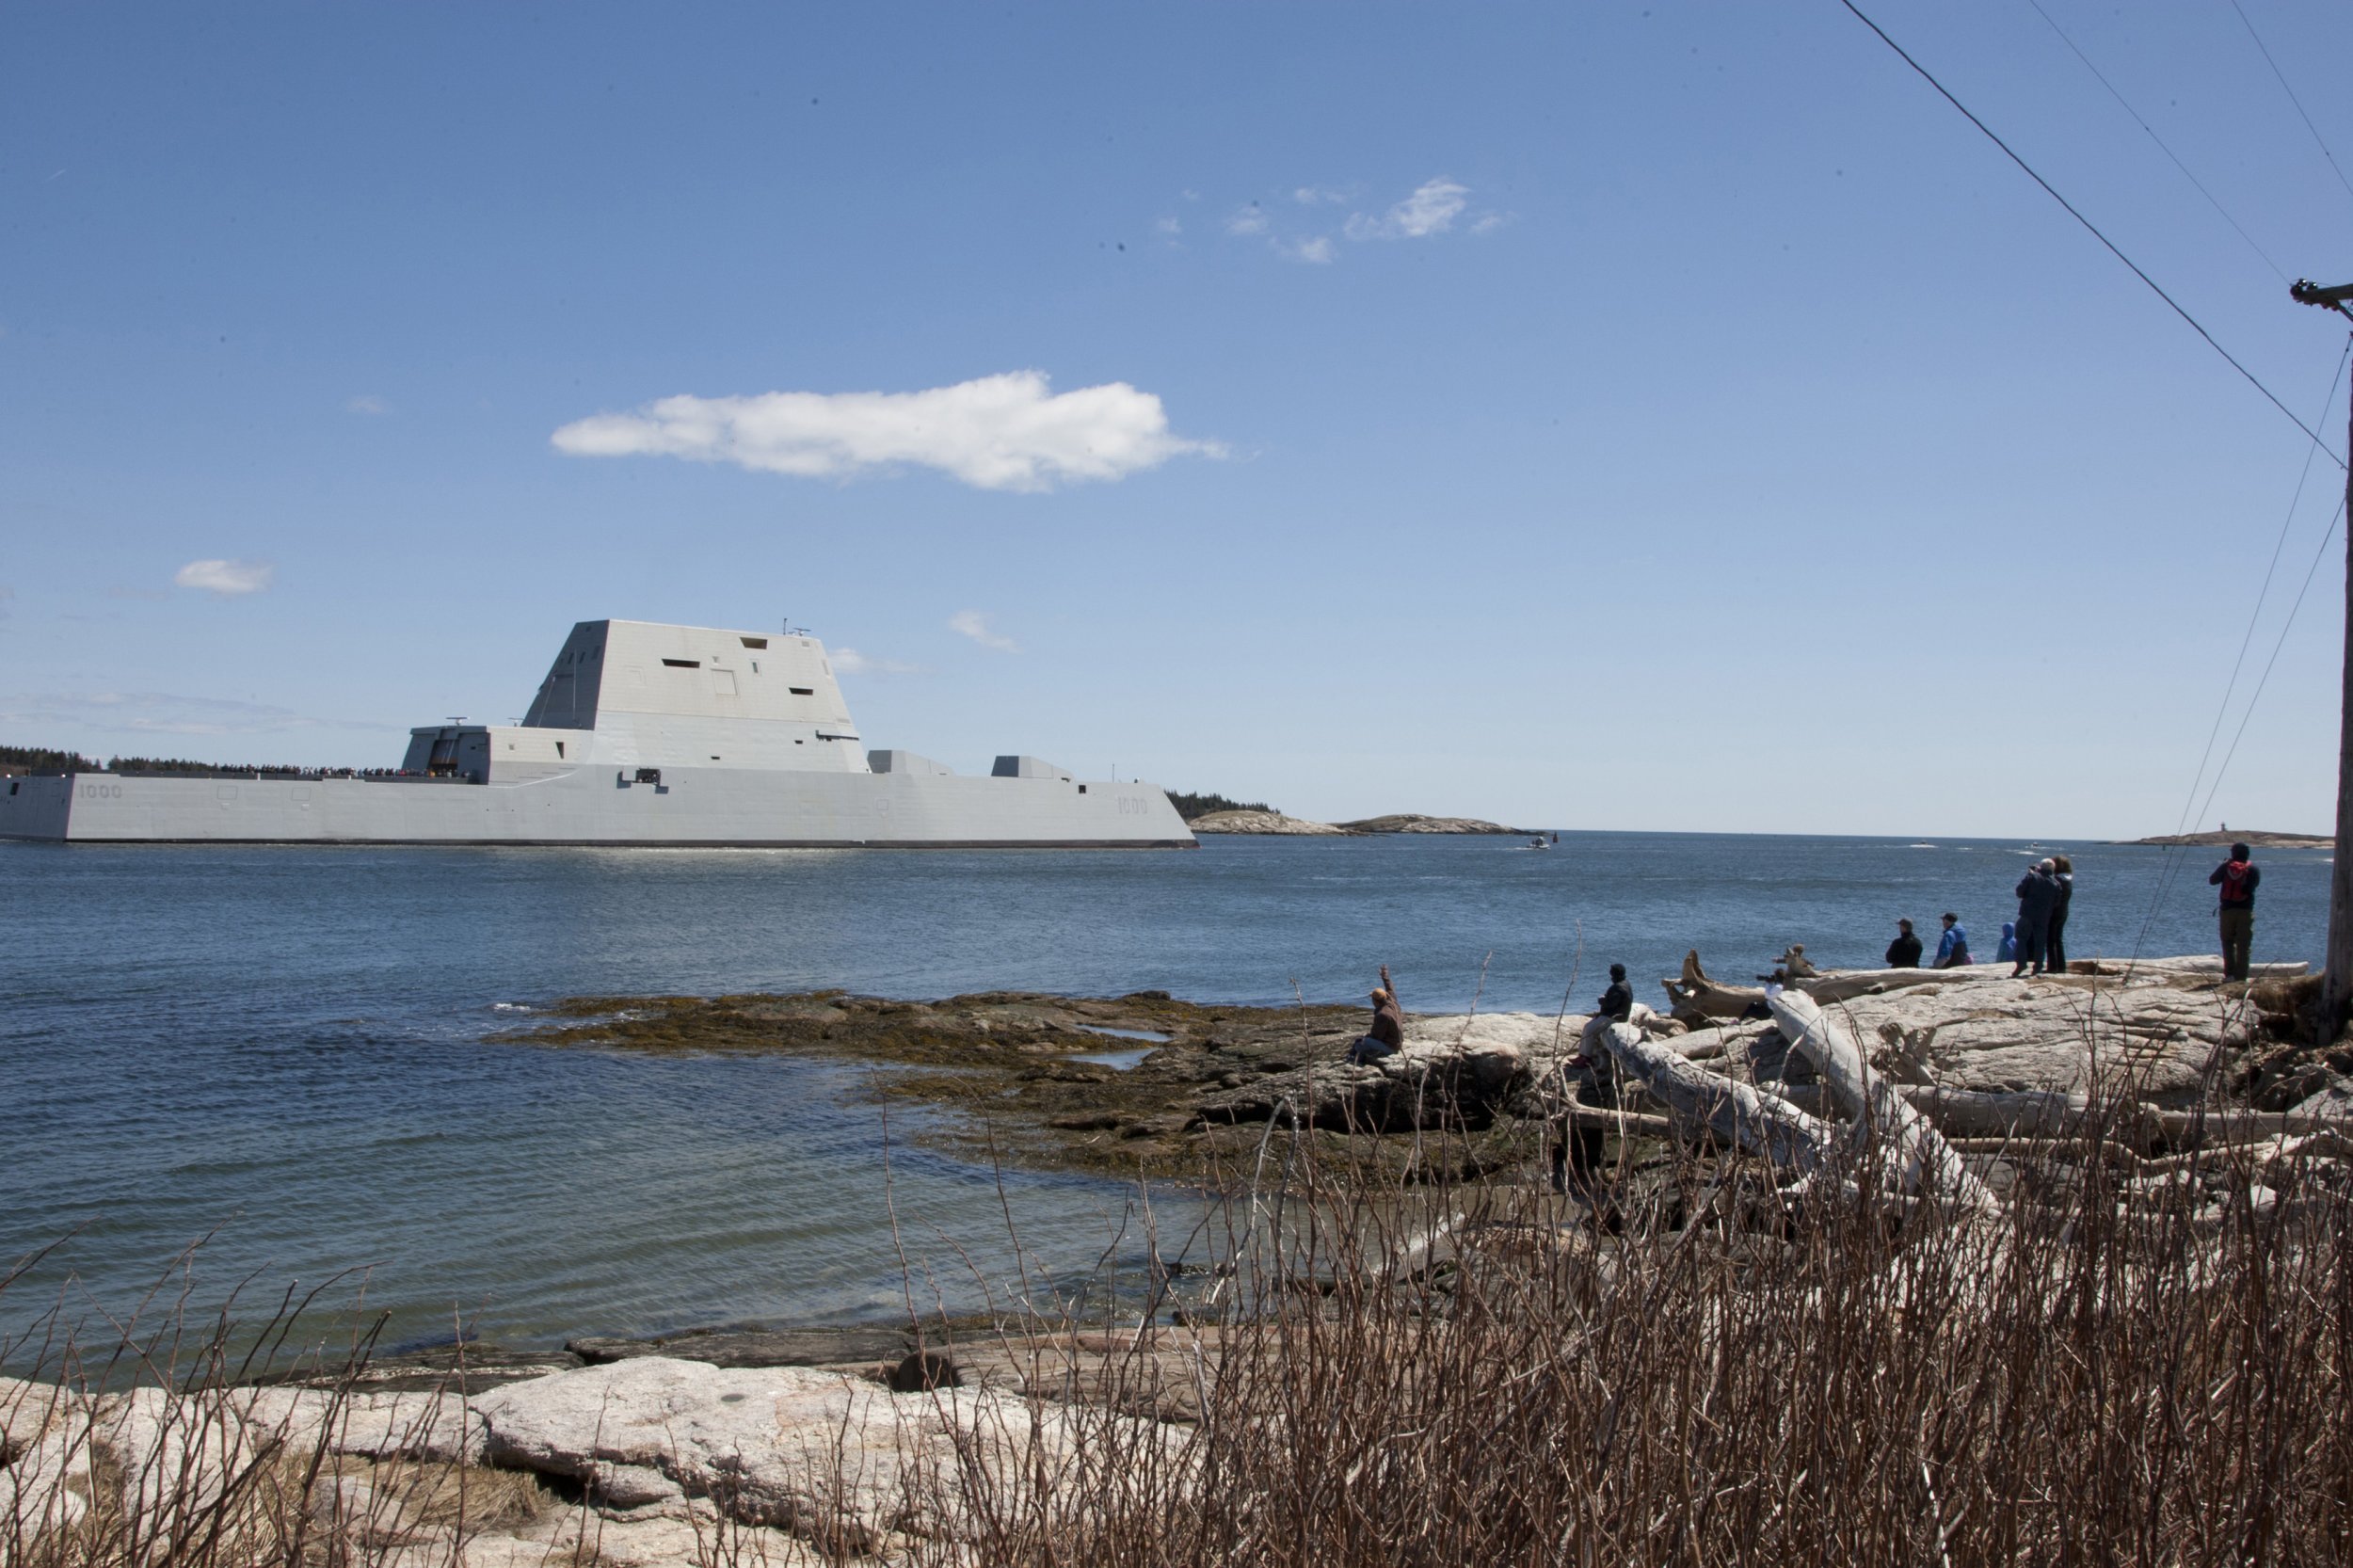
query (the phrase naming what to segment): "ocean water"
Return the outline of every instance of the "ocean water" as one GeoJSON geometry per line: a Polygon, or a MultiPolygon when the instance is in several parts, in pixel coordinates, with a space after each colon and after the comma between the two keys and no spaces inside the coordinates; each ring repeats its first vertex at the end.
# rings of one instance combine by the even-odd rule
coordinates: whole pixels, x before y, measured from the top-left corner
{"type": "MultiPolygon", "coordinates": [[[[1208,840],[1197,853],[953,853],[0,846],[0,1266],[64,1239],[0,1304],[0,1331],[51,1303],[121,1314],[194,1242],[193,1301],[321,1285],[391,1313],[390,1344],[468,1332],[513,1346],[727,1322],[819,1322],[887,1316],[936,1300],[969,1307],[1025,1265],[1055,1278],[1143,1245],[1129,1190],[1092,1179],[992,1171],[910,1144],[922,1113],[860,1103],[856,1064],[549,1049],[489,1039],[567,995],[840,987],[908,999],[998,987],[1102,995],[1156,987],[1193,1000],[1255,1002],[1359,998],[1386,961],[1411,1011],[1586,1008],[1622,960],[1647,1001],[1692,946],[1720,978],[1748,980],[1794,939],[1825,966],[1876,964],[1901,914],[1931,939],[1941,909],[1959,911],[1987,959],[2030,847],[2010,842],[1567,833],[1553,850],[1503,839],[1208,840]]],[[[2058,843],[2077,863],[2071,956],[2212,951],[2211,852],[2058,843]]],[[[2254,956],[2318,963],[2326,938],[2326,853],[2265,853],[2254,956]]]]}

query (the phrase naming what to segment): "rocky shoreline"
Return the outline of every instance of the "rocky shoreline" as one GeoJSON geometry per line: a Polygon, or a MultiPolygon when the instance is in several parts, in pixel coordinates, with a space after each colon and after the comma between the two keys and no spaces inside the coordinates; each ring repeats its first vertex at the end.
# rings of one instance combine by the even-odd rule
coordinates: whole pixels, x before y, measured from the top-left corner
{"type": "MultiPolygon", "coordinates": [[[[1187,1002],[1155,990],[1103,1000],[1000,991],[915,1002],[829,992],[707,998],[581,998],[556,1005],[546,1022],[502,1038],[540,1047],[771,1053],[860,1062],[874,1069],[862,1093],[880,1103],[908,1100],[960,1112],[927,1136],[965,1157],[1119,1178],[1141,1176],[1215,1185],[1217,1170],[1248,1154],[1269,1120],[1294,1122],[1321,1138],[1450,1128],[1442,1156],[1418,1140],[1375,1140],[1357,1153],[1423,1163],[1425,1179],[1474,1177],[1530,1164],[1561,1107],[1593,1074],[1578,1059],[1587,1015],[1410,1016],[1403,1052],[1369,1066],[1343,1060],[1368,1017],[1361,1004],[1260,1007],[1187,1002]]],[[[1828,973],[1800,983],[1820,1003],[1838,1006],[1872,1043],[1870,1066],[1900,1084],[1948,1095],[2079,1096],[2111,1087],[2102,1077],[2130,1066],[2132,1095],[2157,1111],[2182,1112],[2205,1102],[2321,1114],[2353,1103],[2353,1052],[2294,1046],[2302,966],[2278,966],[2255,987],[2223,982],[2217,959],[2181,956],[2125,967],[2079,960],[2066,975],[2012,979],[2006,966],[1828,973]]],[[[1652,1026],[1681,1053],[1771,1077],[1788,1055],[1758,989],[1709,982],[1693,953],[1681,974],[1661,979],[1673,1012],[1652,1026]]]]}
{"type": "MultiPolygon", "coordinates": [[[[574,1000],[511,1041],[538,1048],[794,1053],[872,1064],[872,1093],[961,1111],[971,1150],[1099,1176],[1156,1173],[1215,1188],[1238,1173],[1248,1230],[1270,1142],[1295,1206],[1325,1193],[1333,1252],[1234,1251],[1198,1294],[1163,1282],[1116,1323],[1024,1315],[824,1328],[712,1327],[647,1339],[580,1336],[554,1352],[454,1344],[249,1379],[218,1355],[212,1376],[111,1387],[0,1378],[0,1513],[20,1539],[152,1525],[250,1531],[256,1549],[219,1560],[276,1560],[310,1528],[390,1568],[873,1560],[997,1561],[1004,1523],[1052,1502],[1061,1529],[1098,1527],[1126,1495],[1102,1476],[1163,1475],[1144,1520],[1207,1500],[1190,1466],[1228,1463],[1234,1486],[1294,1454],[1294,1400],[1337,1387],[1350,1410],[1369,1396],[1369,1453],[1417,1427],[1420,1390],[1483,1376],[1446,1452],[1526,1394],[1514,1367],[1555,1353],[1560,1376],[1598,1359],[1563,1340],[1607,1314],[1682,1345],[1753,1320],[1727,1305],[1788,1293],[1807,1334],[1726,1347],[1744,1365],[1856,1338],[1811,1332],[1829,1282],[1913,1266],[1874,1250],[1912,1226],[1923,1261],[1889,1299],[1953,1281],[1965,1292],[1925,1315],[1923,1332],[1960,1312],[2016,1312],[2040,1334],[2057,1317],[2040,1294],[2000,1295],[2092,1246],[2133,1249],[2144,1273],[2198,1246],[2193,1282],[2340,1225],[2353,1160],[2353,1042],[2306,1046],[2291,1036],[2313,980],[2288,965],[2227,984],[2215,959],[2185,956],[2016,980],[2003,967],[1821,973],[1776,993],[1710,981],[1695,953],[1664,984],[1673,1014],[1638,1006],[1627,1022],[1517,1013],[1409,1016],[1403,1049],[1369,1065],[1343,1059],[1365,1018],[1360,1006],[1241,1007],[1186,1002],[1154,990],[1098,1000],[1007,991],[907,1002],[840,993],[574,1000]],[[1598,1135],[1594,1175],[1549,1194],[1546,1146],[1565,1128],[1598,1135]],[[1455,1312],[1468,1291],[1535,1280],[1506,1318],[1455,1312]],[[1866,1253],[1863,1275],[1830,1274],[1838,1236],[1866,1253]],[[1691,1316],[1657,1330],[1660,1304],[1689,1288],[1691,1316]],[[2072,1217],[2072,1229],[2004,1219],[2010,1207],[2072,1217]],[[1726,1267],[1665,1267],[1699,1248],[1726,1267]],[[1888,1185],[1877,1210],[1857,1183],[1888,1185]]],[[[1886,1367],[1883,1359],[1797,1368],[1792,1388],[1843,1387],[1886,1367]]],[[[1544,1406],[1535,1435],[1604,1400],[1589,1388],[1544,1406]]],[[[1752,1399],[1717,1419],[1773,1409],[1752,1399]]]]}

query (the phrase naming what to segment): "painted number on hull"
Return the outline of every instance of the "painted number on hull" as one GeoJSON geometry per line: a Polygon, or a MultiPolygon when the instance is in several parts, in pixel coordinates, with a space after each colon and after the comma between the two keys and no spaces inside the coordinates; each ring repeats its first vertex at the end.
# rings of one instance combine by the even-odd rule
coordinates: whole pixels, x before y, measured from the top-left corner
{"type": "Polygon", "coordinates": [[[82,794],[87,798],[120,798],[123,792],[120,785],[85,784],[82,788],[82,794]]]}
{"type": "Polygon", "coordinates": [[[1118,813],[1124,815],[1144,815],[1149,813],[1148,803],[1144,800],[1128,797],[1120,797],[1117,802],[1118,813]]]}

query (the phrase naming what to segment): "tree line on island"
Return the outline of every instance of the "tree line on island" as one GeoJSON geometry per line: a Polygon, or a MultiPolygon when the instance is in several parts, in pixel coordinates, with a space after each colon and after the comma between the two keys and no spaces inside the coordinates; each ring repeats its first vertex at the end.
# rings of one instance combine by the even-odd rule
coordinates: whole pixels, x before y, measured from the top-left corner
{"type": "Polygon", "coordinates": [[[1238,801],[1216,792],[1197,792],[1168,791],[1167,797],[1181,818],[1188,822],[1217,812],[1233,811],[1255,811],[1281,815],[1276,809],[1264,802],[1253,803],[1238,801]]]}
{"type": "Polygon", "coordinates": [[[321,773],[321,769],[281,764],[221,764],[184,759],[113,756],[104,763],[72,750],[30,746],[0,745],[0,774],[31,775],[56,775],[109,772],[125,773],[210,775],[218,774],[296,775],[321,773]]]}

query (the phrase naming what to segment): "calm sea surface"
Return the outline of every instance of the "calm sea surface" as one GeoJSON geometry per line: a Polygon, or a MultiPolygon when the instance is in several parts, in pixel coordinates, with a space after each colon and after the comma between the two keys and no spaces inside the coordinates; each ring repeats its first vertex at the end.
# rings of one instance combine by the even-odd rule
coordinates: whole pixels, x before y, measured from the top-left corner
{"type": "MultiPolygon", "coordinates": [[[[975,1300],[960,1252],[1000,1281],[1012,1267],[997,1175],[899,1142],[919,1128],[894,1110],[888,1162],[882,1112],[858,1100],[856,1066],[747,1058],[651,1059],[491,1042],[537,1005],[568,995],[828,987],[916,999],[993,987],[1104,995],[1154,986],[1189,999],[1248,1002],[1358,998],[1386,960],[1412,1011],[1462,1010],[1481,988],[1482,1011],[1557,1009],[1583,939],[1575,1004],[1589,1008],[1611,960],[1626,962],[1648,1001],[1692,945],[1719,976],[1745,981],[1794,939],[1824,965],[1874,965],[1902,914],[1932,940],[1939,911],[1958,910],[1987,959],[2027,856],[2022,843],[1568,833],[1552,851],[1498,839],[1209,840],[1198,853],[884,853],[0,846],[0,1265],[74,1231],[0,1306],[0,1329],[60,1296],[120,1311],[200,1236],[195,1295],[209,1301],[248,1275],[266,1292],[366,1268],[368,1301],[393,1313],[391,1343],[447,1336],[454,1321],[509,1345],[733,1321],[824,1321],[891,1314],[903,1301],[891,1208],[908,1258],[958,1305],[975,1300]]],[[[2069,942],[2073,957],[2212,951],[2211,850],[2177,851],[2066,844],[2079,873],[2069,942]]],[[[1009,1174],[1002,1185],[1029,1260],[1049,1272],[1083,1270],[1112,1239],[1130,1194],[1095,1180],[1009,1174]]],[[[2255,958],[2319,962],[2326,934],[2327,855],[2270,852],[2259,903],[2255,958]]]]}

